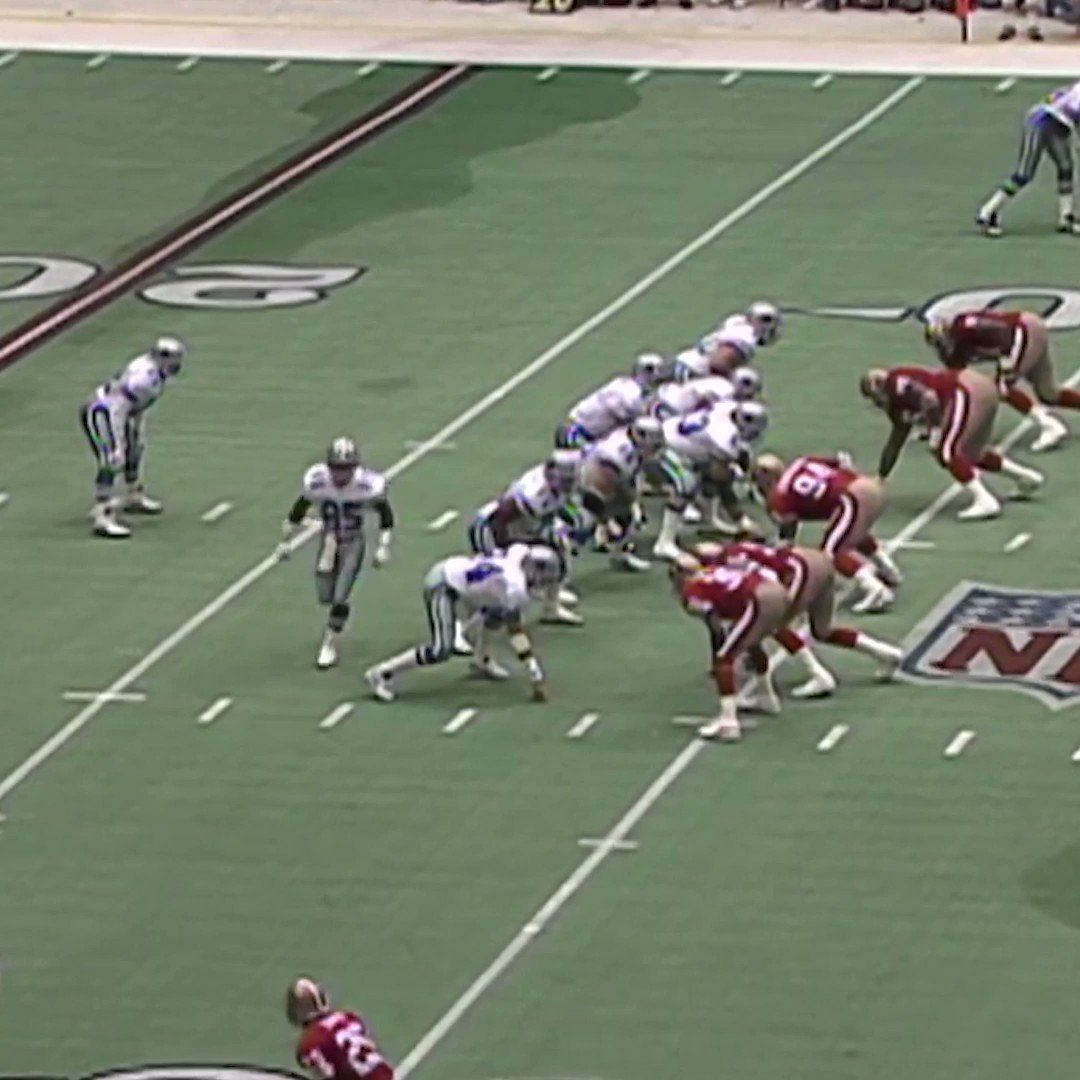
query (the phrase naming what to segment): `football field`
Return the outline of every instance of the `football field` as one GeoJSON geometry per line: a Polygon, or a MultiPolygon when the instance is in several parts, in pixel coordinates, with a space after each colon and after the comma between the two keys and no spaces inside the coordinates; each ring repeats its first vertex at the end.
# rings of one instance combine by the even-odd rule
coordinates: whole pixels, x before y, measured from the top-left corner
{"type": "Polygon", "coordinates": [[[162,1061],[292,1067],[281,994],[295,974],[312,974],[369,1019],[399,1073],[438,1080],[865,1080],[1066,1080],[1080,1055],[1080,797],[1078,793],[1080,597],[1078,443],[1035,459],[1012,411],[999,412],[999,435],[1048,476],[1043,493],[988,522],[959,524],[945,474],[918,443],[906,449],[881,527],[907,577],[893,609],[859,624],[912,648],[912,679],[880,687],[865,659],[819,650],[843,683],[833,699],[787,705],[733,747],[699,743],[672,719],[715,712],[703,630],[676,607],[663,568],[632,576],[585,552],[574,571],[586,626],[535,630],[553,697],[534,705],[520,676],[500,685],[471,680],[462,661],[406,677],[392,707],[367,697],[363,669],[427,635],[419,588],[429,565],[464,548],[470,514],[546,453],[568,405],[647,348],[673,352],[757,297],[787,309],[783,338],[758,356],[772,418],[763,446],[780,454],[848,452],[873,473],[887,424],[858,398],[858,375],[868,367],[930,362],[919,313],[999,300],[1047,313],[1059,377],[1080,379],[1080,240],[1054,234],[1052,178],[1043,175],[1010,210],[1003,240],[988,243],[971,227],[975,206],[1011,170],[1022,112],[1053,85],[1026,78],[1002,91],[993,79],[798,75],[457,68],[26,54],[0,66],[6,196],[0,208],[0,593],[5,611],[0,686],[0,1074],[71,1076],[162,1061]],[[392,563],[363,571],[337,669],[313,668],[324,616],[314,599],[311,544],[280,565],[271,556],[302,475],[336,434],[352,435],[370,465],[389,472],[398,526],[392,563]],[[94,470],[75,413],[92,388],[164,332],[184,338],[192,353],[149,420],[148,486],[167,506],[123,544],[92,539],[87,518],[94,470]],[[941,621],[981,602],[996,645],[962,662],[941,649],[941,621]],[[443,729],[466,708],[476,715],[451,735],[443,729]]]}

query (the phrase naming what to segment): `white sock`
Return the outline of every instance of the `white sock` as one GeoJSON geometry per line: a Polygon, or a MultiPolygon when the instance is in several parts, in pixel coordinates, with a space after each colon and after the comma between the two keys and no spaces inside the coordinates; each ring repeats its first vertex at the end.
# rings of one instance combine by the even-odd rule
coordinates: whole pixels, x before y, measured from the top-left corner
{"type": "Polygon", "coordinates": [[[1003,456],[1001,459],[1001,471],[1012,477],[1027,480],[1035,480],[1041,478],[1041,474],[1035,470],[1022,465],[1010,459],[1003,456]]]}
{"type": "Polygon", "coordinates": [[[324,646],[333,644],[337,637],[339,632],[328,626],[324,632],[323,641],[324,646]]]}
{"type": "Polygon", "coordinates": [[[663,514],[659,535],[656,542],[658,546],[676,545],[681,517],[681,513],[669,507],[665,507],[663,514]]]}
{"type": "Polygon", "coordinates": [[[997,499],[989,490],[977,474],[971,481],[964,485],[965,489],[971,494],[976,502],[986,503],[987,502],[997,503],[997,499]]]}
{"type": "Polygon", "coordinates": [[[854,576],[856,581],[861,585],[864,591],[876,590],[883,584],[878,577],[873,568],[869,565],[864,564],[859,569],[854,576]]]}
{"type": "Polygon", "coordinates": [[[1062,222],[1073,216],[1073,196],[1071,192],[1067,194],[1059,194],[1058,198],[1059,210],[1059,218],[1062,222]]]}
{"type": "Polygon", "coordinates": [[[389,659],[378,665],[377,670],[384,675],[391,675],[414,668],[419,666],[415,649],[410,649],[389,659]]]}
{"type": "Polygon", "coordinates": [[[828,669],[824,666],[808,646],[804,647],[792,655],[803,664],[809,676],[830,681],[832,676],[828,669]]]}
{"type": "Polygon", "coordinates": [[[885,661],[893,659],[894,653],[894,647],[860,631],[858,631],[854,648],[880,661],[885,661]]]}
{"type": "Polygon", "coordinates": [[[878,548],[870,557],[873,564],[880,570],[886,574],[898,579],[902,576],[897,565],[888,552],[883,548],[878,548]]]}
{"type": "Polygon", "coordinates": [[[1007,201],[1009,196],[1003,189],[997,189],[982,207],[980,210],[980,216],[986,218],[998,212],[1007,201]]]}

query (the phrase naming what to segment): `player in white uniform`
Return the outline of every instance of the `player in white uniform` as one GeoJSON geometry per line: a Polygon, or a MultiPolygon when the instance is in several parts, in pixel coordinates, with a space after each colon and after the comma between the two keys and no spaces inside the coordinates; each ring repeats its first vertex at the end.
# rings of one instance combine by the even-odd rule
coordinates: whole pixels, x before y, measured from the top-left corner
{"type": "MultiPolygon", "coordinates": [[[[687,504],[703,488],[714,487],[722,498],[729,494],[731,479],[748,471],[751,461],[749,444],[763,433],[767,425],[767,414],[764,406],[756,402],[743,402],[732,406],[723,404],[681,417],[673,417],[663,423],[664,451],[657,460],[668,494],[659,535],[652,551],[655,557],[671,561],[679,557],[678,530],[687,504]]],[[[753,521],[741,512],[736,501],[728,510],[738,517],[737,526],[739,532],[757,531],[753,521]]]]}
{"type": "Polygon", "coordinates": [[[405,651],[369,669],[364,676],[375,697],[388,703],[396,699],[395,676],[410,669],[444,663],[454,654],[455,628],[459,620],[475,630],[472,667],[476,673],[495,680],[507,679],[509,673],[491,656],[491,634],[504,626],[514,652],[528,674],[534,700],[547,701],[548,693],[544,671],[533,651],[530,638],[524,627],[524,613],[533,594],[542,593],[559,582],[563,568],[555,551],[542,545],[512,545],[507,551],[491,555],[454,556],[438,562],[425,576],[423,597],[431,634],[430,642],[405,651]]]}
{"type": "Polygon", "coordinates": [[[671,382],[661,385],[652,396],[649,406],[650,413],[662,421],[723,403],[752,400],[758,396],[762,387],[761,377],[752,367],[740,366],[729,377],[714,375],[692,378],[684,382],[671,382]]]}
{"type": "Polygon", "coordinates": [[[581,448],[597,442],[618,428],[624,427],[644,412],[649,394],[671,374],[671,366],[665,358],[656,353],[645,353],[636,358],[632,375],[616,377],[588,395],[571,408],[566,421],[556,430],[555,445],[560,448],[581,448]]]}
{"type": "Polygon", "coordinates": [[[91,515],[96,535],[111,538],[128,538],[131,534],[130,527],[117,520],[116,511],[121,508],[135,513],[158,514],[163,510],[162,504],[145,493],[141,479],[141,465],[145,449],[145,415],[163,393],[167,379],[179,373],[186,349],[182,342],[172,336],[158,339],[147,353],[137,356],[115,377],[98,386],[80,410],[81,423],[97,462],[94,503],[91,515]],[[125,496],[121,499],[114,494],[115,479],[122,471],[126,486],[125,496]]]}
{"type": "MultiPolygon", "coordinates": [[[[541,543],[550,546],[566,560],[570,555],[569,526],[562,516],[574,491],[582,455],[579,450],[555,449],[546,461],[531,468],[511,484],[500,498],[489,501],[480,508],[469,527],[470,546],[475,553],[491,555],[516,543],[541,543]]],[[[542,621],[570,625],[582,625],[583,619],[564,605],[576,602],[576,596],[568,590],[556,586],[544,597],[542,621]]]]}
{"type": "Polygon", "coordinates": [[[283,539],[276,550],[280,559],[288,558],[293,546],[291,542],[310,508],[314,506],[321,523],[320,541],[315,566],[315,583],[318,602],[329,608],[327,625],[315,663],[322,670],[337,663],[337,641],[347,622],[350,612],[349,597],[362,567],[366,544],[365,517],[370,513],[378,514],[380,533],[372,563],[378,568],[389,560],[394,517],[387,493],[387,483],[382,474],[361,466],[359,453],[353,440],[341,436],[331,443],[325,462],[315,464],[304,474],[301,493],[291,508],[283,525],[283,539]]]}
{"type": "Polygon", "coordinates": [[[779,337],[782,321],[781,313],[775,305],[767,301],[756,301],[743,313],[730,316],[700,340],[696,346],[681,353],[676,357],[676,378],[682,380],[710,375],[730,375],[739,367],[752,362],[758,348],[770,345],[779,337]]]}

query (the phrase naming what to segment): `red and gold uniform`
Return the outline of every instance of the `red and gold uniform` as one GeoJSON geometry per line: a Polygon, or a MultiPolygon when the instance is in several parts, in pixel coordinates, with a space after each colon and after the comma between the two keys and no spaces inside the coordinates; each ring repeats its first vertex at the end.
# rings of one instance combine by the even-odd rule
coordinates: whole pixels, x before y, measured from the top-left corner
{"type": "Polygon", "coordinates": [[[296,1061],[307,1073],[318,1080],[394,1080],[394,1070],[381,1055],[364,1020],[355,1013],[342,1010],[335,1010],[309,1020],[302,1028],[296,1051],[296,1061]]]}

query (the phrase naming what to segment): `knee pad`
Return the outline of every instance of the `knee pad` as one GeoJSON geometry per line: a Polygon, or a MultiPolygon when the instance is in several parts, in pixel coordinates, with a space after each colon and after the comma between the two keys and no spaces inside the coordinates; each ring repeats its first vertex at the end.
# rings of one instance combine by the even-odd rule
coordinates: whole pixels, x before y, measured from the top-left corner
{"type": "Polygon", "coordinates": [[[328,621],[329,628],[337,632],[341,631],[344,627],[350,614],[350,606],[346,603],[336,603],[331,605],[328,621]]]}

